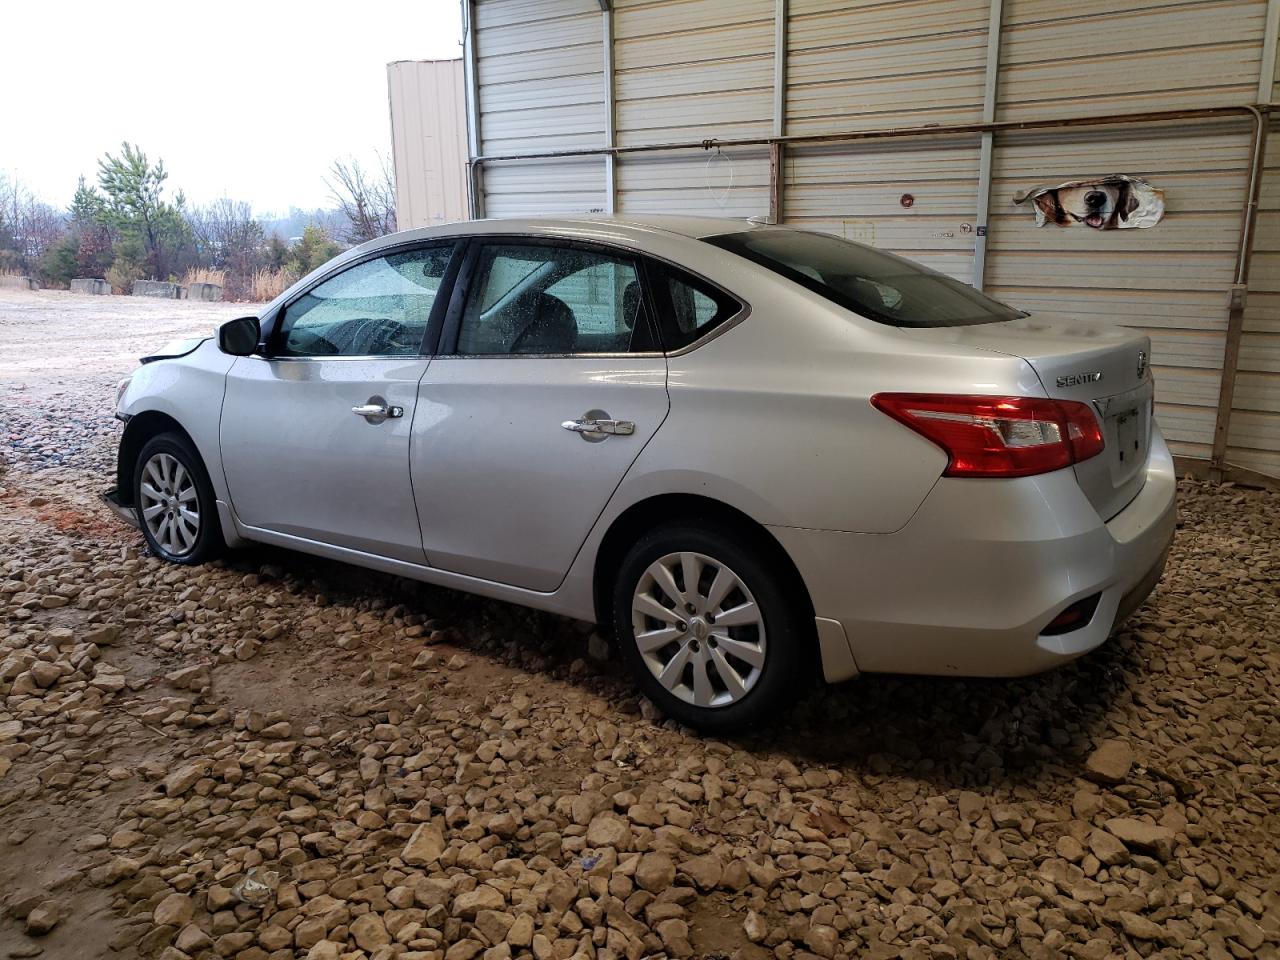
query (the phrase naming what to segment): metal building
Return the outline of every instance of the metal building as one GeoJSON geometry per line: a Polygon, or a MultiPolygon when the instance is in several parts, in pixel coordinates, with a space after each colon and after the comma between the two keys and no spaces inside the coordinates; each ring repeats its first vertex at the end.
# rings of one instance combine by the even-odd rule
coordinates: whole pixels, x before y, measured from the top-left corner
{"type": "Polygon", "coordinates": [[[463,64],[460,59],[437,61],[400,61],[387,64],[398,228],[412,229],[468,218],[466,175],[467,155],[463,64]]]}
{"type": "Polygon", "coordinates": [[[1048,315],[1099,318],[1141,328],[1152,336],[1161,424],[1184,465],[1223,474],[1280,473],[1280,144],[1266,139],[1280,28],[1279,0],[586,0],[463,0],[472,215],[678,211],[769,219],[837,233],[911,256],[1016,305],[1048,315]],[[1032,186],[1115,173],[1141,176],[1166,193],[1166,217],[1153,229],[1105,231],[1043,227],[1012,197],[1032,186]]]}

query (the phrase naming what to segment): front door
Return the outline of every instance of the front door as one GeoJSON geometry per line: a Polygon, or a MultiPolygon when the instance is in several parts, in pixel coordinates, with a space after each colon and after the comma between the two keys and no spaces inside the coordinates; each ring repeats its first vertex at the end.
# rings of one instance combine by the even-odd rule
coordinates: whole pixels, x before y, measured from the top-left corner
{"type": "Polygon", "coordinates": [[[543,592],[556,590],[609,498],[668,412],[665,358],[657,348],[637,261],[604,249],[555,241],[504,239],[473,243],[440,351],[422,379],[413,431],[411,464],[426,555],[433,567],[543,592]]]}
{"type": "Polygon", "coordinates": [[[233,507],[243,525],[412,562],[424,562],[409,468],[409,447],[419,382],[429,363],[423,345],[454,246],[452,242],[385,254],[358,263],[330,277],[287,304],[268,345],[267,355],[238,358],[227,376],[220,435],[222,458],[233,507]]]}

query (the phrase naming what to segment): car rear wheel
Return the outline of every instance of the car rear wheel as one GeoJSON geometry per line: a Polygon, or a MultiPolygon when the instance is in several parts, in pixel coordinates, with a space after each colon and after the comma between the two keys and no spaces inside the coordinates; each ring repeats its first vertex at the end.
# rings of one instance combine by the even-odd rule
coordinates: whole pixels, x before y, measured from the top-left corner
{"type": "Polygon", "coordinates": [[[796,692],[804,657],[804,635],[795,602],[787,596],[781,571],[771,570],[765,552],[755,543],[726,530],[684,524],[659,527],[643,536],[624,558],[614,592],[615,627],[620,652],[644,693],[667,715],[705,732],[722,733],[748,728],[777,713],[796,692]]]}
{"type": "Polygon", "coordinates": [[[216,557],[224,546],[212,488],[201,458],[185,437],[175,433],[165,433],[152,438],[143,445],[134,468],[134,503],[143,533],[149,547],[155,555],[170,562],[182,564],[199,564],[216,557]]]}

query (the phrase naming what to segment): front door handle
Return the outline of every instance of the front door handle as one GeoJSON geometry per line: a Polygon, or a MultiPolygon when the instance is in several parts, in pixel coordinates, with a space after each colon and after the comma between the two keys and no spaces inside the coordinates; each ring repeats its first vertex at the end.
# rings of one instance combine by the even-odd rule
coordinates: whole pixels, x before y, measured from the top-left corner
{"type": "Polygon", "coordinates": [[[635,423],[630,421],[610,419],[605,415],[595,415],[598,411],[592,411],[580,419],[562,421],[561,428],[580,434],[586,441],[597,442],[611,436],[627,436],[635,433],[635,423]]]}
{"type": "Polygon", "coordinates": [[[388,419],[397,419],[403,417],[403,407],[389,405],[380,397],[371,397],[366,404],[351,407],[351,412],[366,419],[370,423],[375,424],[383,422],[388,419]]]}

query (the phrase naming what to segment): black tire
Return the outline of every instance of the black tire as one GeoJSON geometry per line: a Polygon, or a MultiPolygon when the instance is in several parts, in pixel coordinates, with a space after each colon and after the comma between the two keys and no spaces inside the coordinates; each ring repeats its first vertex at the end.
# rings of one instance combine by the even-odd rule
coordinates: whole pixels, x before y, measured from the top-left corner
{"type": "MultiPolygon", "coordinates": [[[[153,437],[144,444],[134,465],[133,480],[133,501],[144,537],[150,550],[158,557],[174,564],[195,565],[217,558],[225,548],[217,510],[215,495],[202,459],[186,437],[170,431],[153,437]],[[144,476],[149,462],[160,455],[166,455],[179,463],[192,480],[199,519],[198,528],[188,549],[179,539],[168,545],[159,540],[144,517],[144,503],[143,484],[149,479],[144,476]],[[183,549],[173,549],[173,544],[183,549]]],[[[190,529],[189,522],[184,521],[184,529],[190,529]]]]}
{"type": "MultiPolygon", "coordinates": [[[[667,715],[688,726],[713,735],[739,732],[776,718],[781,710],[802,695],[811,638],[803,603],[798,600],[786,574],[757,540],[725,528],[692,521],[659,526],[643,535],[626,554],[614,586],[612,602],[616,640],[620,654],[643,693],[667,715]],[[727,605],[753,600],[763,623],[764,644],[758,644],[759,627],[734,627],[742,650],[741,640],[763,647],[763,660],[753,681],[737,699],[721,680],[715,695],[729,698],[723,705],[702,706],[683,698],[660,682],[655,672],[669,651],[683,652],[684,645],[699,649],[698,641],[685,633],[647,658],[637,646],[632,602],[643,577],[652,590],[657,588],[656,580],[646,571],[663,558],[682,553],[700,554],[711,561],[697,574],[704,585],[713,582],[721,564],[741,583],[747,593],[731,592],[727,605]]],[[[642,623],[646,631],[663,628],[663,620],[652,616],[642,623]]],[[[729,631],[712,620],[700,627],[721,636],[729,631]]],[[[683,624],[688,632],[706,615],[690,615],[683,624]]],[[[752,670],[749,663],[730,658],[730,668],[752,670]]],[[[695,696],[691,681],[683,684],[684,696],[695,696]]],[[[679,668],[682,675],[692,678],[694,664],[679,668]]],[[[721,638],[718,648],[722,659],[729,649],[721,638]]],[[[717,647],[710,637],[701,641],[702,646],[717,647]]],[[[684,582],[677,578],[676,586],[687,592],[684,582]]],[[[720,680],[716,666],[711,683],[720,680]]],[[[679,631],[681,622],[667,628],[679,631]]]]}

